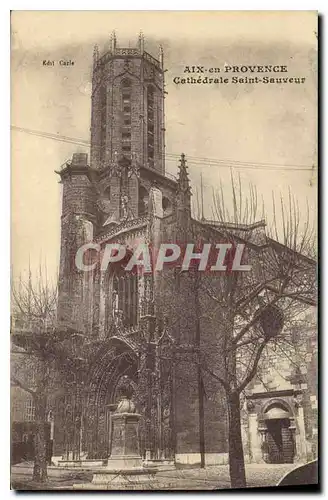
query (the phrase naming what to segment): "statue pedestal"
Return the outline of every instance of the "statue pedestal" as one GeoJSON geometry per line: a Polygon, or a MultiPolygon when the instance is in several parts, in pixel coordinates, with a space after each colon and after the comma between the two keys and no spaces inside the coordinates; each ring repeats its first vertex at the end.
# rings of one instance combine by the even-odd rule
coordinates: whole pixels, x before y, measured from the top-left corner
{"type": "Polygon", "coordinates": [[[114,413],[111,417],[111,452],[108,461],[107,469],[113,470],[122,469],[133,469],[142,467],[142,460],[139,448],[139,422],[141,415],[134,413],[123,412],[125,413],[114,413]]]}
{"type": "Polygon", "coordinates": [[[155,471],[144,468],[136,469],[115,470],[117,471],[109,470],[101,471],[94,473],[92,482],[85,485],[80,489],[119,490],[151,490],[156,489],[155,471]]]}
{"type": "Polygon", "coordinates": [[[78,485],[74,485],[74,489],[103,490],[147,490],[155,489],[154,480],[156,471],[151,468],[144,467],[139,448],[139,422],[141,415],[133,413],[134,407],[122,404],[118,406],[118,411],[111,416],[111,430],[112,440],[111,453],[106,466],[101,469],[94,472],[92,482],[87,484],[78,485]],[[132,412],[124,411],[126,408],[132,412]]]}

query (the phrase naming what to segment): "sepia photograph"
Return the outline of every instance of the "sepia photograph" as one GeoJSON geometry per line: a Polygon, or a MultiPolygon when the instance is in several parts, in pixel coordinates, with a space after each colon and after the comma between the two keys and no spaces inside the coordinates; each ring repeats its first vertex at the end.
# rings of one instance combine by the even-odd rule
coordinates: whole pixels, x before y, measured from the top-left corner
{"type": "Polygon", "coordinates": [[[318,242],[318,12],[310,11],[11,11],[11,168],[10,485],[11,490],[75,491],[122,490],[183,491],[318,487],[318,242]]]}

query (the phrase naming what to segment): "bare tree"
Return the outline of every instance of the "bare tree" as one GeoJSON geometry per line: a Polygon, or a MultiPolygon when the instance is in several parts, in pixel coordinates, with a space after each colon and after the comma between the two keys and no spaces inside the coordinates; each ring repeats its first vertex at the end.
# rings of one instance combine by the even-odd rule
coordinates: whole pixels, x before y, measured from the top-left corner
{"type": "Polygon", "coordinates": [[[245,243],[244,260],[253,266],[250,271],[231,271],[230,262],[234,252],[234,247],[227,255],[227,272],[221,278],[214,280],[205,275],[201,278],[199,287],[203,301],[203,310],[209,309],[208,298],[213,306],[207,315],[213,319],[219,314],[221,320],[217,336],[224,340],[220,344],[220,362],[223,356],[223,366],[217,366],[217,350],[214,345],[205,345],[203,349],[202,368],[220,382],[225,391],[228,406],[229,428],[229,460],[231,483],[232,487],[246,487],[246,481],[241,432],[240,407],[240,396],[257,372],[259,362],[267,345],[287,340],[291,330],[291,325],[300,318],[308,307],[316,303],[316,279],[314,255],[314,233],[309,222],[309,214],[302,225],[298,206],[290,192],[287,206],[281,197],[280,230],[275,200],[273,196],[273,221],[268,233],[263,218],[264,211],[262,203],[262,219],[257,223],[258,203],[256,190],[251,185],[248,197],[244,192],[239,179],[238,184],[232,176],[232,213],[228,211],[222,186],[213,196],[215,220],[213,225],[228,243],[245,243]]]}
{"type": "Polygon", "coordinates": [[[12,321],[11,332],[12,350],[11,365],[11,384],[22,389],[33,399],[35,410],[35,454],[33,476],[33,480],[40,482],[47,482],[46,437],[46,428],[48,421],[48,416],[51,405],[56,399],[66,395],[69,387],[71,391],[73,383],[75,391],[81,380],[81,367],[90,366],[101,352],[102,346],[98,339],[94,341],[85,333],[86,325],[81,321],[74,323],[69,318],[58,320],[57,315],[57,286],[53,285],[47,277],[47,271],[40,266],[38,271],[33,277],[30,271],[28,277],[25,281],[20,277],[15,283],[12,279],[12,321]]]}
{"type": "Polygon", "coordinates": [[[12,318],[11,337],[12,345],[11,370],[11,384],[20,388],[32,397],[34,403],[36,428],[35,433],[35,455],[33,477],[34,481],[43,482],[47,481],[46,440],[46,429],[49,406],[49,397],[53,392],[53,385],[55,374],[55,365],[63,359],[63,351],[61,345],[61,340],[56,329],[57,288],[51,285],[46,273],[41,267],[33,280],[30,270],[28,278],[24,280],[20,277],[15,284],[12,280],[12,318]],[[19,353],[18,360],[14,353],[19,353]]]}
{"type": "MultiPolygon", "coordinates": [[[[225,261],[226,271],[216,273],[188,272],[189,287],[196,298],[187,297],[184,302],[163,292],[163,309],[173,331],[179,324],[198,321],[198,326],[195,339],[195,352],[199,354],[192,358],[199,366],[200,450],[201,454],[205,455],[202,416],[202,391],[206,389],[206,379],[211,376],[224,390],[226,398],[229,428],[229,462],[231,487],[246,487],[246,480],[241,428],[241,397],[248,385],[258,373],[259,364],[269,346],[282,346],[289,341],[294,327],[303,323],[305,312],[316,303],[317,285],[316,281],[315,240],[314,230],[311,226],[309,214],[302,220],[297,202],[290,193],[286,202],[281,198],[279,212],[276,201],[272,196],[272,223],[268,228],[265,221],[264,203],[259,201],[256,189],[250,184],[248,194],[241,184],[240,178],[236,179],[231,176],[231,204],[228,203],[227,192],[221,184],[218,191],[213,191],[213,221],[206,220],[197,195],[194,212],[203,225],[207,225],[213,241],[231,243],[231,249],[227,251],[225,261]],[[232,266],[237,244],[244,244],[242,263],[251,265],[250,271],[233,271],[232,266]]],[[[201,227],[191,223],[196,244],[201,227]]],[[[166,272],[166,280],[174,287],[174,277],[166,272]]]]}

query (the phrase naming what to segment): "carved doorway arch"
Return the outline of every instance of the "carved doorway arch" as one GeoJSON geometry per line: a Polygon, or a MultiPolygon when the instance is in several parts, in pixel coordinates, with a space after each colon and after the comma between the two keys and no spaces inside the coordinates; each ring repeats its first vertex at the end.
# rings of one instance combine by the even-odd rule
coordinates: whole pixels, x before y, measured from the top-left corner
{"type": "Polygon", "coordinates": [[[267,402],[262,409],[261,415],[263,438],[262,451],[265,462],[270,463],[293,463],[295,455],[295,438],[294,433],[295,427],[292,409],[288,403],[282,399],[274,398],[267,402]]]}
{"type": "Polygon", "coordinates": [[[94,361],[89,372],[88,380],[86,384],[83,404],[84,408],[83,415],[84,429],[84,433],[82,441],[82,450],[87,453],[87,459],[94,459],[107,458],[109,450],[109,414],[114,411],[118,402],[115,399],[118,395],[117,389],[123,377],[127,377],[135,388],[137,384],[138,372],[138,359],[136,353],[124,342],[114,338],[108,342],[106,348],[103,346],[95,357],[94,361]]]}

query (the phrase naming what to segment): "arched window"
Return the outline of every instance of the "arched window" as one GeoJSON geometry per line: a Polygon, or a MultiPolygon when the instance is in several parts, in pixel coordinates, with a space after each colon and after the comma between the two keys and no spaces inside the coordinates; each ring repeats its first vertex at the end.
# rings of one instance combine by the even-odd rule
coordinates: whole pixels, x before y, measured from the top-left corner
{"type": "Polygon", "coordinates": [[[149,194],[147,190],[142,186],[140,186],[139,191],[138,213],[139,216],[145,215],[146,214],[148,210],[149,194]]]}
{"type": "Polygon", "coordinates": [[[131,81],[128,79],[123,79],[121,85],[122,106],[123,120],[122,131],[121,135],[122,141],[122,155],[130,159],[131,155],[131,81]]]}
{"type": "Polygon", "coordinates": [[[111,283],[110,290],[112,295],[111,299],[112,315],[114,322],[121,323],[126,326],[134,326],[137,324],[138,316],[138,278],[137,274],[130,271],[126,272],[123,267],[115,269],[111,283]]]}
{"type": "Polygon", "coordinates": [[[154,115],[154,89],[152,86],[148,86],[147,93],[147,149],[148,163],[150,167],[154,167],[154,134],[155,130],[154,115]]]}
{"type": "Polygon", "coordinates": [[[101,126],[100,135],[100,149],[101,159],[105,161],[106,155],[106,141],[107,119],[107,91],[106,86],[102,86],[100,89],[100,128],[101,126]]]}
{"type": "Polygon", "coordinates": [[[169,214],[172,210],[172,204],[170,200],[167,197],[163,196],[162,201],[162,206],[164,213],[165,214],[169,214]]]}
{"type": "Polygon", "coordinates": [[[107,200],[110,200],[111,192],[110,185],[109,185],[105,188],[104,193],[104,195],[107,200]]]}

